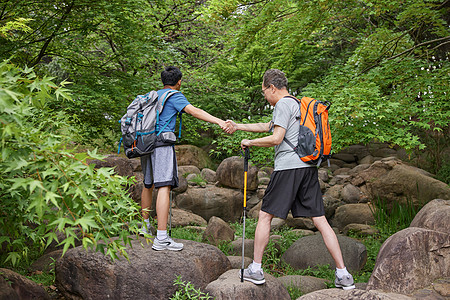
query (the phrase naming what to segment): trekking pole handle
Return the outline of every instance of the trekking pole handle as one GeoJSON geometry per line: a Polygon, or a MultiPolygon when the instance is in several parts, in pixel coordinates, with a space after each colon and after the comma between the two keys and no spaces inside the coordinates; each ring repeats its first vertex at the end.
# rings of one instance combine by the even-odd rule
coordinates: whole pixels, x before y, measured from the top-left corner
{"type": "Polygon", "coordinates": [[[245,151],[244,162],[244,172],[247,172],[248,170],[249,153],[249,147],[245,147],[244,153],[245,151]]]}

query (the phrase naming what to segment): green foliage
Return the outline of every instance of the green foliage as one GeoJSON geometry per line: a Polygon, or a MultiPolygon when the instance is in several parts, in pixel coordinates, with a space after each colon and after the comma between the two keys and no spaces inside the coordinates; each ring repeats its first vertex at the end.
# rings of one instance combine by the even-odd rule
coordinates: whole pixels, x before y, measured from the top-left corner
{"type": "Polygon", "coordinates": [[[384,199],[378,199],[374,202],[373,213],[374,217],[377,228],[379,228],[382,234],[389,236],[408,227],[411,223],[418,211],[423,207],[424,203],[422,203],[418,206],[408,199],[406,203],[393,202],[391,205],[388,205],[384,199]]]}
{"type": "MultiPolygon", "coordinates": [[[[242,139],[252,139],[266,136],[272,133],[252,133],[240,131],[236,131],[232,136],[224,133],[219,133],[215,142],[216,146],[210,153],[213,156],[219,158],[224,158],[232,156],[243,156],[243,153],[241,149],[241,143],[242,139]]],[[[250,161],[259,167],[266,166],[273,166],[274,151],[273,147],[268,148],[262,147],[252,147],[250,150],[250,161]]],[[[271,120],[271,116],[267,116],[262,118],[256,117],[242,120],[241,123],[257,123],[261,122],[265,123],[271,120]]]]}
{"type": "Polygon", "coordinates": [[[450,184],[450,164],[449,162],[445,162],[447,163],[444,163],[442,167],[441,167],[437,173],[437,179],[438,179],[448,184],[450,184]]]}
{"type": "Polygon", "coordinates": [[[200,290],[201,289],[196,289],[194,285],[190,282],[186,282],[182,280],[181,276],[177,276],[177,277],[174,281],[175,285],[177,285],[178,289],[175,293],[170,299],[173,300],[178,300],[197,299],[201,300],[214,299],[213,297],[209,296],[209,293],[205,293],[200,290]]]}
{"type": "Polygon", "coordinates": [[[7,251],[5,262],[16,264],[22,259],[26,258],[33,247],[44,249],[54,241],[59,243],[65,252],[79,240],[84,247],[101,251],[114,259],[120,254],[126,257],[125,246],[130,240],[130,230],[135,230],[135,219],[138,214],[138,207],[129,196],[124,187],[134,180],[116,176],[112,168],[95,169],[93,164],[88,164],[88,160],[104,158],[94,151],[86,153],[77,153],[66,148],[72,136],[71,129],[63,112],[52,111],[47,106],[47,102],[54,97],[60,101],[70,101],[70,95],[64,87],[55,85],[48,77],[38,78],[32,69],[20,69],[4,61],[0,65],[0,116],[1,128],[0,193],[2,198],[1,209],[3,215],[8,217],[0,219],[0,241],[7,251]],[[57,240],[57,232],[62,232],[65,238],[61,241],[57,240]]]}

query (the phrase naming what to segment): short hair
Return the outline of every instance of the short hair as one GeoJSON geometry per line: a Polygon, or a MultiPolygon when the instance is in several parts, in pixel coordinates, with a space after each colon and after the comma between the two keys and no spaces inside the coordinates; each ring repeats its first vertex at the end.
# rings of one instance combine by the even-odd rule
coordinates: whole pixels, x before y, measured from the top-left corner
{"type": "Polygon", "coordinates": [[[171,66],[167,66],[164,71],[161,72],[161,78],[162,82],[164,85],[175,86],[182,77],[182,74],[178,67],[171,66]]]}
{"type": "Polygon", "coordinates": [[[272,84],[278,89],[288,88],[288,81],[284,73],[281,71],[277,69],[270,69],[265,72],[265,73],[263,77],[263,85],[264,87],[268,87],[272,84]]]}

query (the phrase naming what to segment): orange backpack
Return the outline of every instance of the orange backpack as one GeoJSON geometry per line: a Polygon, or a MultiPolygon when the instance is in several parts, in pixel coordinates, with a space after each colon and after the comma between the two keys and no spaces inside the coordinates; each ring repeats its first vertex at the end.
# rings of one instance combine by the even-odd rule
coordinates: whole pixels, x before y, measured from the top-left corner
{"type": "Polygon", "coordinates": [[[284,138],[285,142],[294,149],[302,161],[308,164],[319,166],[323,159],[327,159],[330,157],[332,140],[328,118],[328,110],[331,105],[331,103],[327,101],[323,102],[309,97],[304,97],[300,100],[292,96],[288,96],[293,99],[294,99],[298,102],[300,109],[300,114],[297,118],[300,128],[299,127],[298,145],[294,146],[291,142],[284,138]]]}

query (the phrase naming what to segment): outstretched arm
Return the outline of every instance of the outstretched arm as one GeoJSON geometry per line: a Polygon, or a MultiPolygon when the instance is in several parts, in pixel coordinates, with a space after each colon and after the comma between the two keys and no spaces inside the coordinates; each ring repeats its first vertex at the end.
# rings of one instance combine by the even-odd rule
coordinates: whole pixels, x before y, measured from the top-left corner
{"type": "Polygon", "coordinates": [[[272,147],[278,145],[282,142],[285,135],[286,131],[284,128],[277,125],[275,125],[274,129],[273,134],[265,137],[249,140],[244,138],[241,142],[241,146],[242,148],[254,146],[263,147],[272,147]]]}
{"type": "Polygon", "coordinates": [[[272,122],[262,123],[242,124],[238,124],[231,120],[227,120],[226,123],[227,123],[229,128],[235,129],[231,132],[226,132],[231,133],[232,133],[237,130],[245,131],[250,132],[267,132],[270,130],[273,123],[272,122]]]}
{"type": "Polygon", "coordinates": [[[190,104],[183,109],[185,113],[187,113],[198,119],[214,124],[215,124],[219,125],[224,131],[227,127],[227,124],[222,120],[218,118],[213,116],[205,111],[190,104]]]}

